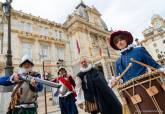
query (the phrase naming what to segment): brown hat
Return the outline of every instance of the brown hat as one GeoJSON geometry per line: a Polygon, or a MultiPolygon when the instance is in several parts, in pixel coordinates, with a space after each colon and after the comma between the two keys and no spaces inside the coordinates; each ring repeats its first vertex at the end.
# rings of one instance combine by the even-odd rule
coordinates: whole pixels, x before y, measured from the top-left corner
{"type": "Polygon", "coordinates": [[[118,30],[120,31],[116,31],[112,33],[110,37],[109,42],[112,48],[116,49],[114,50],[119,50],[119,48],[115,45],[114,40],[115,37],[119,35],[123,35],[128,36],[124,38],[127,38],[124,40],[126,40],[128,45],[132,43],[133,41],[133,37],[131,33],[127,31],[118,30]]]}

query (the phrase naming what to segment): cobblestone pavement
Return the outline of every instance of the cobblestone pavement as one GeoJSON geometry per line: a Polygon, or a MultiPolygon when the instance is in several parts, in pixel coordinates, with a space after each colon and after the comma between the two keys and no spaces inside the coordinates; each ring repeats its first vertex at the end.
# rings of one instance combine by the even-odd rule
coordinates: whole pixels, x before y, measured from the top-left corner
{"type": "MultiPolygon", "coordinates": [[[[55,111],[47,113],[50,114],[61,114],[59,106],[55,106],[55,111]]],[[[85,113],[83,110],[79,109],[78,108],[79,114],[87,114],[89,113],[85,113]]],[[[46,114],[44,113],[43,113],[41,114],[46,114]]]]}

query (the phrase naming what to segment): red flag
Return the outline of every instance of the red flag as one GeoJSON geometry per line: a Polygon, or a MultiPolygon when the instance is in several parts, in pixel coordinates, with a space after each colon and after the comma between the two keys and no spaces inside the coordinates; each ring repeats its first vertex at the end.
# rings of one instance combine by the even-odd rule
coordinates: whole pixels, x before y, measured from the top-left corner
{"type": "Polygon", "coordinates": [[[102,56],[102,48],[100,47],[99,51],[101,58],[102,56]]]}
{"type": "Polygon", "coordinates": [[[80,48],[78,40],[76,40],[76,42],[78,54],[80,54],[80,48]]]}

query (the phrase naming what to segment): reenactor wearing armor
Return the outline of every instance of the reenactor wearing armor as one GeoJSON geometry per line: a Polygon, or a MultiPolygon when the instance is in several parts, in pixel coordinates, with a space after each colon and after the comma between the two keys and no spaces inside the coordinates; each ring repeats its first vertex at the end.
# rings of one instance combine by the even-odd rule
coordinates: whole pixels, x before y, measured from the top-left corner
{"type": "Polygon", "coordinates": [[[37,102],[38,92],[41,92],[43,88],[43,86],[41,83],[37,83],[35,80],[36,77],[40,78],[42,76],[38,73],[33,71],[34,64],[29,56],[25,55],[26,56],[23,56],[22,60],[19,66],[19,70],[18,73],[13,73],[13,75],[11,76],[6,76],[1,78],[0,81],[0,85],[8,86],[13,85],[14,85],[13,93],[12,93],[10,105],[9,105],[7,114],[37,114],[37,102]],[[34,77],[34,78],[31,79],[31,81],[22,81],[20,77],[22,76],[20,75],[25,75],[23,76],[30,75],[34,77]]]}

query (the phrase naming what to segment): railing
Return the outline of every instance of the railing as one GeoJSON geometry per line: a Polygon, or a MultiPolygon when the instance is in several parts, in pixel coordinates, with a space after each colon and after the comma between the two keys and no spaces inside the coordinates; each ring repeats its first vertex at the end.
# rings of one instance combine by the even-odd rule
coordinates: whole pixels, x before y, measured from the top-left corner
{"type": "Polygon", "coordinates": [[[143,31],[143,35],[146,37],[148,37],[154,34],[154,28],[151,27],[143,31]]]}

